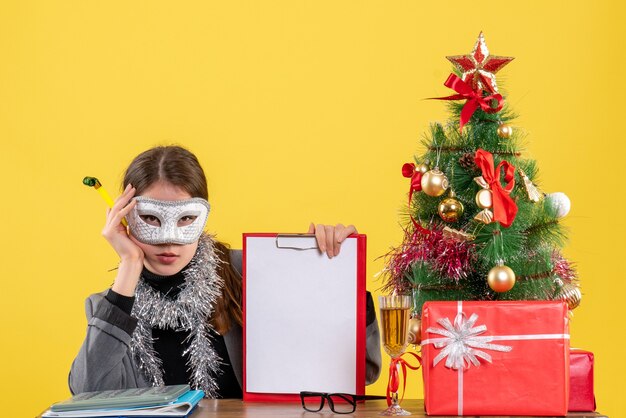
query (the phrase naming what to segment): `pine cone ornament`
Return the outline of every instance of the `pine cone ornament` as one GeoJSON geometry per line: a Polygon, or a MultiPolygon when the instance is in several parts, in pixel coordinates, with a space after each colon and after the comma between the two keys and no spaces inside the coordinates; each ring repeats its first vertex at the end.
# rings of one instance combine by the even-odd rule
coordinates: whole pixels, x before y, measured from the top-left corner
{"type": "Polygon", "coordinates": [[[459,165],[469,171],[477,171],[478,169],[477,165],[475,164],[474,155],[475,154],[471,153],[468,152],[464,154],[459,158],[459,165]]]}

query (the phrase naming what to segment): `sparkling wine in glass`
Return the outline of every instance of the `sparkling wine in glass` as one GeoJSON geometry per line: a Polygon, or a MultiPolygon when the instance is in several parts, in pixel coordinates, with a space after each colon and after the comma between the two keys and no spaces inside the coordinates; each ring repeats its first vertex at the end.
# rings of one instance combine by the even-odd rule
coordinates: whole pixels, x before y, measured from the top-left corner
{"type": "MultiPolygon", "coordinates": [[[[410,296],[379,296],[380,315],[383,347],[388,355],[394,358],[398,357],[404,353],[408,344],[408,330],[409,316],[412,305],[412,301],[410,296]]],[[[398,391],[392,393],[392,403],[386,410],[381,412],[381,415],[392,416],[411,415],[411,413],[401,408],[398,402],[398,391]]]]}

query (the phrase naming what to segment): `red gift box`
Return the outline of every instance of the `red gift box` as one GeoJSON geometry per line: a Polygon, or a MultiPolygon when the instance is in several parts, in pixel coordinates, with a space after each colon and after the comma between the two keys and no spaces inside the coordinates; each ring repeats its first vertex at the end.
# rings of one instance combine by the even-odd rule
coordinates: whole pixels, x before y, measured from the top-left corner
{"type": "Polygon", "coordinates": [[[569,344],[568,309],[564,302],[545,301],[459,302],[428,302],[424,304],[422,315],[422,346],[425,408],[428,415],[516,415],[561,416],[567,414],[569,394],[569,344]]]}
{"type": "Polygon", "coordinates": [[[593,374],[594,355],[591,352],[579,349],[571,349],[570,354],[570,386],[569,411],[575,411],[588,412],[595,411],[596,405],[594,393],[593,374]]]}

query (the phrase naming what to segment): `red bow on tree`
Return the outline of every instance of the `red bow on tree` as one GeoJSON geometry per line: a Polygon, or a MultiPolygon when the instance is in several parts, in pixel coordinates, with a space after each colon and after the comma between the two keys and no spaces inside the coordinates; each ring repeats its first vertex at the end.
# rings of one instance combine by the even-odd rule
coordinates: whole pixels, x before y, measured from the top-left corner
{"type": "MultiPolygon", "coordinates": [[[[411,204],[414,191],[422,191],[421,180],[423,173],[417,169],[414,163],[405,163],[402,168],[402,172],[403,176],[407,178],[411,178],[410,191],[408,201],[409,209],[409,213],[411,209],[411,204]]],[[[411,220],[416,229],[424,233],[428,234],[431,232],[417,223],[412,214],[410,214],[411,220]]]]}
{"type": "Polygon", "coordinates": [[[416,170],[416,165],[413,163],[405,163],[402,168],[402,173],[405,178],[411,178],[410,192],[409,197],[409,205],[410,205],[414,191],[422,191],[421,183],[421,179],[423,175],[422,171],[416,170]]]}
{"type": "Polygon", "coordinates": [[[445,97],[431,98],[439,100],[460,100],[465,99],[467,100],[461,112],[460,119],[460,131],[467,122],[468,122],[479,106],[485,113],[496,113],[502,109],[504,100],[502,96],[498,93],[487,96],[483,96],[481,91],[474,91],[471,86],[454,74],[450,74],[444,85],[459,93],[457,94],[445,97]]]}
{"type": "Polygon", "coordinates": [[[494,220],[498,222],[504,227],[510,227],[516,215],[518,208],[515,202],[510,196],[515,184],[515,167],[506,161],[501,161],[494,170],[494,162],[492,154],[482,149],[477,149],[475,156],[475,162],[482,172],[482,177],[489,185],[492,195],[492,203],[494,220]],[[505,187],[500,183],[501,171],[502,167],[505,171],[504,176],[505,187]]]}

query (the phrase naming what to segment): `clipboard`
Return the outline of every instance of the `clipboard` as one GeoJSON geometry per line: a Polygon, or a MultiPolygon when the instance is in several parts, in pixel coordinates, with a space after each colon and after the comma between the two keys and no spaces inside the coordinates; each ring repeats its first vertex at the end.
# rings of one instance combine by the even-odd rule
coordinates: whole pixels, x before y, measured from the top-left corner
{"type": "Polygon", "coordinates": [[[319,251],[314,235],[302,234],[248,233],[243,235],[243,401],[300,401],[299,391],[314,391],[363,395],[365,391],[366,265],[366,236],[362,234],[351,235],[342,243],[340,255],[331,259],[319,251]]]}

